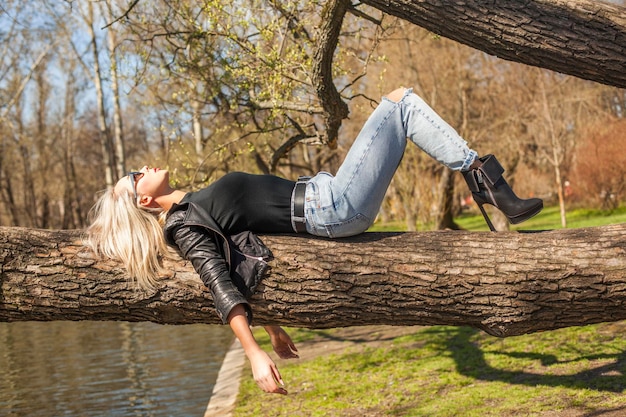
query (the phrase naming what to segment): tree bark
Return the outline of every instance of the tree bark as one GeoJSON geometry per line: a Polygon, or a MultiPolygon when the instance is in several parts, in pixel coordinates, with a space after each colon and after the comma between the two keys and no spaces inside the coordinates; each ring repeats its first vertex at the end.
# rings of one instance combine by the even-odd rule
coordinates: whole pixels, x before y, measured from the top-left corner
{"type": "MultiPolygon", "coordinates": [[[[502,337],[572,326],[626,319],[626,224],[592,228],[534,232],[474,232],[446,231],[411,233],[367,233],[354,238],[337,240],[283,235],[267,235],[262,237],[274,253],[271,272],[251,300],[256,324],[279,324],[311,328],[326,328],[381,324],[404,325],[468,325],[502,337]]],[[[117,262],[98,260],[80,244],[81,231],[49,231],[20,228],[0,228],[0,321],[43,320],[102,320],[147,321],[166,324],[219,323],[210,296],[189,264],[179,258],[166,262],[171,274],[153,293],[136,292],[129,284],[123,271],[117,262]]]]}
{"type": "Polygon", "coordinates": [[[494,0],[487,2],[480,0],[363,0],[364,3],[441,35],[503,59],[535,66],[618,87],[626,87],[626,7],[593,0],[494,0]]]}

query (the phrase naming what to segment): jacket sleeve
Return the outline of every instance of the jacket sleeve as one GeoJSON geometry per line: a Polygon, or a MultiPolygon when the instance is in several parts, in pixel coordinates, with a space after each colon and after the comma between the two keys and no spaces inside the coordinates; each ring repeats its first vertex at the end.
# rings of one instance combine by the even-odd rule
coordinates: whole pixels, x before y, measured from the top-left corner
{"type": "Polygon", "coordinates": [[[220,251],[214,233],[200,226],[182,224],[175,227],[171,231],[171,238],[178,247],[183,257],[190,261],[203,282],[210,290],[218,314],[223,323],[226,324],[229,313],[237,304],[243,304],[250,322],[251,317],[251,309],[243,294],[238,290],[231,279],[227,263],[220,251]]]}

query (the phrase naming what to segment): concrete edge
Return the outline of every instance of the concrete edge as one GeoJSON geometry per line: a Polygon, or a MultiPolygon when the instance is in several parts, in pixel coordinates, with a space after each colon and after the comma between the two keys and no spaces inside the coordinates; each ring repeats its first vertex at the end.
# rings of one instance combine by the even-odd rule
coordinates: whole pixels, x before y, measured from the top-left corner
{"type": "Polygon", "coordinates": [[[228,351],[224,359],[221,367],[208,404],[205,412],[204,417],[231,417],[235,404],[239,389],[242,371],[245,361],[245,354],[239,340],[235,338],[228,351]]]}

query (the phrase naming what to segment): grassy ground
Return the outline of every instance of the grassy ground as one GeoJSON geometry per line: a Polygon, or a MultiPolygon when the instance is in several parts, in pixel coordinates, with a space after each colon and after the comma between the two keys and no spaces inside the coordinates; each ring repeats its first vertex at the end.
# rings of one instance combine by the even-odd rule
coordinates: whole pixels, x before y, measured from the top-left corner
{"type": "MultiPolygon", "coordinates": [[[[324,330],[289,330],[301,353],[301,360],[277,362],[290,393],[286,396],[267,395],[260,392],[253,381],[249,370],[245,371],[235,412],[236,416],[537,416],[626,416],[626,321],[563,329],[502,339],[495,338],[471,328],[442,326],[422,327],[397,327],[385,326],[324,330]]],[[[567,214],[569,227],[582,227],[626,222],[626,208],[610,213],[582,209],[567,214]]],[[[561,227],[557,208],[546,208],[540,216],[523,224],[524,229],[552,229],[561,227]]],[[[464,216],[458,223],[471,230],[487,230],[481,217],[464,216]]],[[[261,332],[255,333],[266,350],[272,350],[267,337],[261,332]]]]}
{"type": "MultiPolygon", "coordinates": [[[[566,216],[568,228],[576,228],[589,227],[612,224],[626,223],[626,206],[610,211],[606,211],[590,209],[576,209],[568,210],[566,216]]],[[[553,206],[544,208],[540,214],[519,225],[511,225],[510,230],[548,230],[561,228],[560,212],[558,207],[553,206]]],[[[455,218],[455,222],[463,229],[471,231],[488,231],[489,229],[482,216],[470,212],[459,217],[455,218]]],[[[402,222],[393,222],[395,223],[377,224],[371,229],[378,231],[402,231],[406,230],[406,225],[402,222]]],[[[427,226],[423,229],[429,229],[427,226]]]]}
{"type": "MultiPolygon", "coordinates": [[[[626,206],[613,210],[607,211],[588,209],[574,209],[566,212],[567,228],[576,228],[589,227],[612,224],[626,223],[626,206]]],[[[512,226],[510,230],[536,230],[557,229],[561,228],[560,212],[558,207],[547,207],[538,215],[521,224],[512,226]]],[[[485,231],[489,230],[482,216],[472,215],[468,214],[460,217],[454,220],[464,229],[475,231],[485,231]]]]}

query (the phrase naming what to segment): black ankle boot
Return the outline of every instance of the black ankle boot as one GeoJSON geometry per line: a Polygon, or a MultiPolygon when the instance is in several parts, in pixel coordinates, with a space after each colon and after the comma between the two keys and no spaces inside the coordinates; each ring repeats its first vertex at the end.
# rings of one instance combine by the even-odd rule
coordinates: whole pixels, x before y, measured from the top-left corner
{"type": "Polygon", "coordinates": [[[472,193],[473,198],[478,205],[491,231],[496,231],[485,211],[483,207],[485,203],[493,205],[501,211],[506,216],[510,223],[515,224],[520,223],[539,213],[543,207],[543,201],[537,198],[523,199],[518,198],[502,176],[504,169],[493,155],[487,155],[478,159],[482,162],[482,166],[462,173],[472,193]]]}

